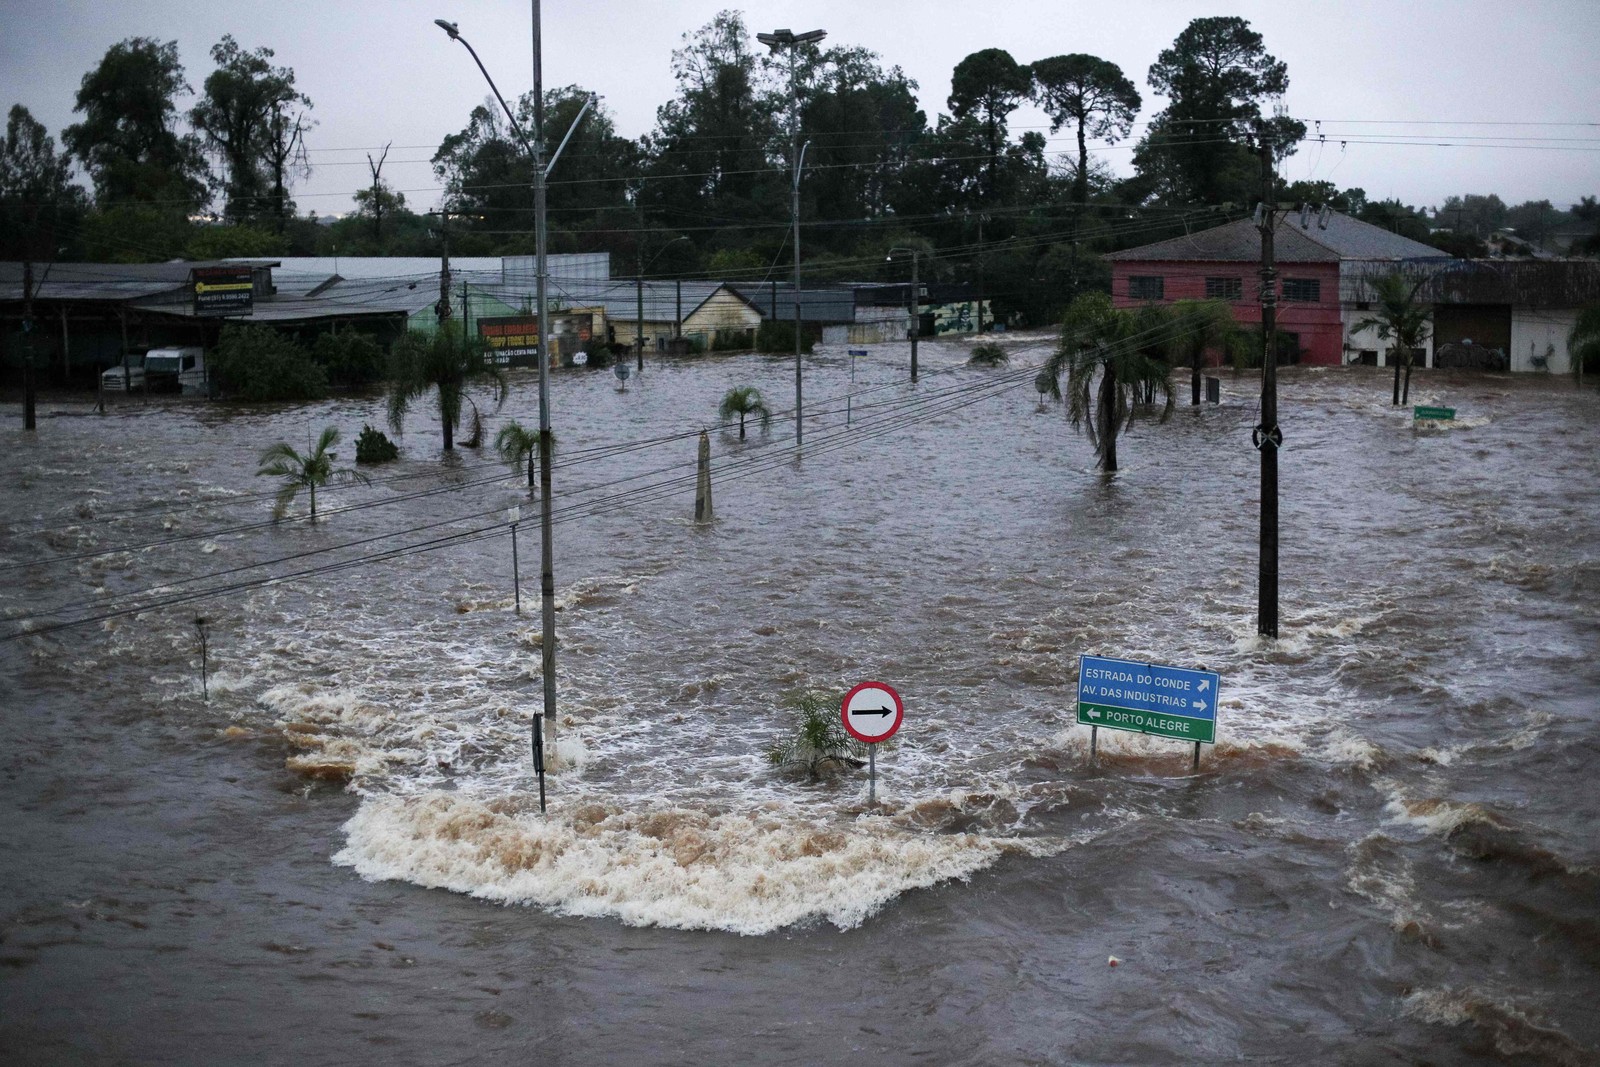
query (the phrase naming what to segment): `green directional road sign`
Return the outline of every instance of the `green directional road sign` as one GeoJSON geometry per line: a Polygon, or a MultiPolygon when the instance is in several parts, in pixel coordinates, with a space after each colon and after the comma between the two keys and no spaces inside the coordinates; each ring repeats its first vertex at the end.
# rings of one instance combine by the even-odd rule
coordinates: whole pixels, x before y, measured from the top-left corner
{"type": "Polygon", "coordinates": [[[1455,416],[1455,409],[1444,407],[1420,406],[1414,406],[1414,420],[1430,419],[1435,420],[1453,420],[1455,416]]]}
{"type": "Polygon", "coordinates": [[[1198,743],[1214,743],[1220,679],[1216,673],[1087,655],[1081,657],[1077,717],[1078,724],[1137,732],[1198,743]]]}

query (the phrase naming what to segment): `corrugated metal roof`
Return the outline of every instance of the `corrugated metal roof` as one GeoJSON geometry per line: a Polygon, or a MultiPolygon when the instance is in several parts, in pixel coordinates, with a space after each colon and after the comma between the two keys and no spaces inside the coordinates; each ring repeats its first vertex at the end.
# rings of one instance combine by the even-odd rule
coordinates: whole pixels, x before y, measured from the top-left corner
{"type": "MultiPolygon", "coordinates": [[[[256,259],[230,262],[220,261],[178,261],[156,264],[34,263],[35,299],[74,301],[130,301],[183,289],[188,285],[191,270],[202,267],[248,263],[257,266],[275,266],[277,261],[256,259]]],[[[0,262],[0,300],[23,300],[24,263],[12,261],[0,262]]]]}
{"type": "MultiPolygon", "coordinates": [[[[1324,228],[1317,212],[1308,213],[1306,227],[1300,226],[1300,213],[1291,211],[1279,220],[1274,232],[1274,258],[1281,263],[1336,262],[1344,258],[1403,260],[1423,258],[1448,259],[1447,253],[1337,212],[1330,212],[1324,228]]],[[[1196,233],[1105,255],[1105,259],[1115,261],[1258,262],[1260,257],[1260,233],[1252,219],[1243,219],[1196,233]]]]}
{"type": "MultiPolygon", "coordinates": [[[[803,322],[828,323],[832,324],[853,322],[855,315],[855,292],[849,288],[804,288],[800,289],[801,317],[803,322]]],[[[794,316],[794,288],[792,283],[756,282],[731,282],[729,288],[744,299],[765,318],[772,317],[774,302],[776,306],[776,319],[783,321],[792,321],[794,316]]]]}
{"type": "Polygon", "coordinates": [[[1584,259],[1552,260],[1459,259],[1400,262],[1379,260],[1347,261],[1341,266],[1340,300],[1354,302],[1373,300],[1372,280],[1398,270],[1417,283],[1416,298],[1424,303],[1509,305],[1542,308],[1579,308],[1600,302],[1600,262],[1584,259]]]}

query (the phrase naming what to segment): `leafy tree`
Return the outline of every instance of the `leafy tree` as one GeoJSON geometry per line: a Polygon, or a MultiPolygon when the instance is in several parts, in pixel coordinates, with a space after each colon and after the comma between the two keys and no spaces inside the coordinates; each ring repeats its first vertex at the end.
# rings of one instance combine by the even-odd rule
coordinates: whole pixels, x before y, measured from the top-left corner
{"type": "Polygon", "coordinates": [[[772,165],[788,154],[770,152],[786,142],[784,125],[775,113],[773,97],[758,90],[761,67],[749,46],[750,36],[738,11],[722,11],[695,33],[684,35],[684,46],[672,53],[671,68],[678,87],[675,98],[658,108],[656,129],[644,139],[645,176],[651,179],[639,191],[646,211],[670,225],[690,216],[701,225],[706,214],[735,221],[770,217],[773,208],[785,201],[787,189],[783,172],[772,165]]]}
{"type": "Polygon", "coordinates": [[[1594,196],[1581,198],[1579,203],[1571,206],[1571,214],[1579,221],[1586,222],[1595,227],[1594,232],[1574,243],[1572,249],[1573,253],[1591,255],[1600,254],[1600,206],[1594,196]]]}
{"type": "Polygon", "coordinates": [[[1007,117],[1029,94],[1032,82],[1028,69],[1022,66],[1004,49],[990,48],[970,54],[957,64],[952,75],[952,90],[947,102],[953,119],[959,122],[970,117],[977,120],[983,131],[987,158],[985,185],[986,199],[993,199],[998,188],[997,175],[1000,168],[1000,150],[1007,138],[1007,117]]]}
{"type": "Polygon", "coordinates": [[[982,342],[972,348],[968,363],[972,365],[987,366],[991,367],[1005,365],[1008,361],[1008,355],[1003,347],[993,342],[982,342]]]}
{"type": "Polygon", "coordinates": [[[326,372],[299,343],[270,327],[229,323],[223,327],[218,345],[210,354],[213,375],[225,392],[245,401],[314,400],[326,396],[328,381],[326,372]]]}
{"type": "Polygon", "coordinates": [[[1431,229],[1423,210],[1406,205],[1397,199],[1387,199],[1379,201],[1368,201],[1354,211],[1359,220],[1388,229],[1393,233],[1418,241],[1432,243],[1431,229]]]}
{"type": "Polygon", "coordinates": [[[346,328],[343,332],[327,332],[318,336],[311,349],[312,359],[326,370],[329,381],[336,386],[354,388],[369,385],[382,379],[384,372],[384,361],[381,347],[370,335],[346,328]]]}
{"type": "Polygon", "coordinates": [[[185,80],[176,42],[163,43],[137,36],[111,46],[96,69],[85,75],[77,94],[75,110],[84,114],[84,120],[63,130],[63,142],[91,174],[98,203],[102,210],[128,200],[165,204],[181,214],[205,204],[207,170],[198,136],[178,134],[172,125],[176,114],[175,95],[192,91],[185,80]]]}
{"type": "Polygon", "coordinates": [[[1078,203],[1087,202],[1089,189],[1089,165],[1087,138],[1092,137],[1113,143],[1127,135],[1141,106],[1141,96],[1117,64],[1091,55],[1076,53],[1042,59],[1031,64],[1032,97],[1050,118],[1052,134],[1070,124],[1077,128],[1078,160],[1074,179],[1073,200],[1078,203]]]}
{"type": "Polygon", "coordinates": [[[1169,310],[1156,304],[1134,310],[1115,310],[1107,293],[1094,292],[1081,295],[1068,309],[1063,321],[1060,344],[1035,379],[1040,391],[1061,400],[1060,376],[1066,374],[1067,413],[1073,427],[1087,433],[1104,472],[1117,471],[1116,437],[1136,416],[1150,406],[1146,398],[1159,394],[1163,401],[1161,422],[1170,417],[1174,404],[1167,353],[1174,331],[1169,310]],[[1091,390],[1098,378],[1098,392],[1091,390]]]}
{"type": "Polygon", "coordinates": [[[1416,299],[1417,291],[1426,280],[1426,276],[1411,280],[1398,270],[1372,280],[1373,314],[1359,321],[1352,328],[1353,332],[1375,327],[1379,339],[1391,341],[1390,352],[1395,368],[1393,404],[1397,406],[1408,401],[1413,349],[1424,344],[1428,338],[1431,309],[1416,299]],[[1401,370],[1403,364],[1405,380],[1405,394],[1401,393],[1401,370]]]}
{"type": "Polygon", "coordinates": [[[1451,231],[1484,240],[1506,225],[1508,210],[1503,201],[1495,194],[1482,195],[1468,194],[1464,196],[1450,196],[1435,210],[1435,216],[1439,223],[1448,227],[1451,231]]]}
{"type": "Polygon", "coordinates": [[[766,432],[770,429],[771,411],[765,403],[758,389],[748,386],[732,387],[724,396],[718,410],[718,416],[725,421],[737,416],[739,420],[739,439],[744,441],[746,434],[746,418],[751,415],[759,416],[762,431],[766,432]]]}
{"type": "Polygon", "coordinates": [[[247,53],[231,35],[225,35],[210,53],[218,68],[205,80],[201,97],[189,114],[192,123],[222,164],[223,176],[220,188],[225,200],[225,215],[234,222],[263,215],[270,204],[281,218],[285,207],[280,188],[276,197],[267,196],[276,178],[281,183],[283,173],[273,174],[281,144],[285,109],[310,108],[310,99],[294,89],[295,75],[290,67],[272,67],[273,50],[264,47],[247,53]]]}
{"type": "Polygon", "coordinates": [[[0,145],[0,259],[55,259],[58,248],[75,232],[75,225],[87,204],[84,190],[72,183],[70,160],[57,153],[54,141],[23,105],[13,105],[7,118],[4,140],[0,145]]]}
{"type": "Polygon", "coordinates": [[[485,382],[491,387],[497,407],[507,396],[507,384],[502,370],[488,359],[484,347],[475,339],[463,339],[456,330],[440,329],[432,334],[411,330],[397,341],[391,351],[389,369],[388,419],[393,430],[400,432],[404,415],[413,403],[430,392],[436,391],[444,451],[451,451],[454,446],[454,432],[460,421],[463,400],[467,389],[476,382],[485,382]]]}
{"type": "Polygon", "coordinates": [[[1194,19],[1149,69],[1149,84],[1170,102],[1156,117],[1134,156],[1137,169],[1163,171],[1169,199],[1209,204],[1249,200],[1254,168],[1244,159],[1262,121],[1278,155],[1288,155],[1305,133],[1304,124],[1281,115],[1264,121],[1261,104],[1283,96],[1289,84],[1286,65],[1265,51],[1262,37],[1242,17],[1214,17],[1194,19]]]}
{"type": "MultiPolygon", "coordinates": [[[[810,142],[802,191],[804,214],[814,218],[880,218],[898,209],[905,194],[903,171],[922,138],[927,122],[915,99],[916,85],[898,66],[885,70],[877,54],[860,47],[834,47],[822,51],[802,50],[797,60],[802,140],[810,142]]],[[[788,85],[786,65],[780,73],[778,56],[766,60],[769,77],[767,108],[777,113],[787,107],[788,85]]],[[[807,238],[808,246],[824,247],[854,238],[821,231],[807,238]]],[[[773,156],[786,157],[787,145],[773,156]]]]}
{"type": "MultiPolygon", "coordinates": [[[[502,460],[516,470],[526,461],[527,477],[530,495],[537,491],[535,460],[539,452],[539,431],[534,428],[525,428],[517,420],[511,420],[497,432],[494,444],[495,450],[502,460]]],[[[556,447],[556,437],[550,433],[552,457],[556,447]]]]}
{"type": "Polygon", "coordinates": [[[254,225],[222,225],[209,224],[190,227],[183,254],[190,259],[203,260],[248,257],[264,257],[284,254],[284,240],[276,234],[254,225]]]}
{"type": "Polygon", "coordinates": [[[1505,222],[1523,240],[1536,248],[1543,248],[1555,230],[1563,221],[1563,214],[1555,208],[1549,200],[1525,201],[1507,209],[1505,222]]]}
{"type": "Polygon", "coordinates": [[[314,446],[303,455],[286,442],[274,444],[262,453],[257,475],[283,478],[286,482],[277,496],[273,514],[275,519],[282,519],[300,489],[309,490],[311,519],[316,520],[316,488],[329,482],[371,484],[369,476],[353,469],[334,469],[333,464],[337,455],[330,450],[340,437],[336,427],[327,427],[322,432],[314,446]]]}

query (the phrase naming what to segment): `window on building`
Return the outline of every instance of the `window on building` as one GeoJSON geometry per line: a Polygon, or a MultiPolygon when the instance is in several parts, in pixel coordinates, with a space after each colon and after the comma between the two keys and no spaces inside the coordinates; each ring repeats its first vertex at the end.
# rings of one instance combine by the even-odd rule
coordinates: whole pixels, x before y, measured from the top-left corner
{"type": "Polygon", "coordinates": [[[1304,302],[1320,302],[1320,279],[1306,279],[1286,278],[1283,284],[1283,297],[1285,301],[1304,302]]]}
{"type": "Polygon", "coordinates": [[[1129,298],[1136,300],[1164,300],[1164,279],[1160,276],[1129,276],[1129,298]]]}
{"type": "Polygon", "coordinates": [[[1205,295],[1207,299],[1215,299],[1229,301],[1240,301],[1242,297],[1242,279],[1238,277],[1206,277],[1205,282],[1205,295]]]}

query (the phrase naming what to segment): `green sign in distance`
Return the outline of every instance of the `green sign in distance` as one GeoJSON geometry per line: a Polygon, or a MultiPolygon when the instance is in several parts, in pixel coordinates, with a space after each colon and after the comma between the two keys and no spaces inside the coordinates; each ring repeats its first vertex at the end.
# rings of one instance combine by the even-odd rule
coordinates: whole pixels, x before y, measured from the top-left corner
{"type": "Polygon", "coordinates": [[[1453,420],[1455,416],[1455,409],[1443,407],[1414,406],[1414,420],[1432,419],[1437,420],[1453,420]]]}

